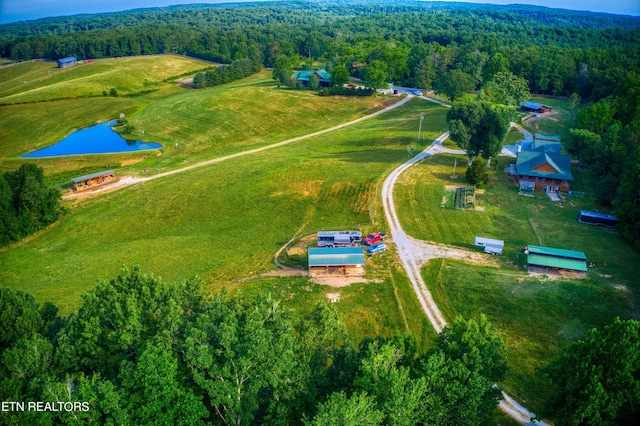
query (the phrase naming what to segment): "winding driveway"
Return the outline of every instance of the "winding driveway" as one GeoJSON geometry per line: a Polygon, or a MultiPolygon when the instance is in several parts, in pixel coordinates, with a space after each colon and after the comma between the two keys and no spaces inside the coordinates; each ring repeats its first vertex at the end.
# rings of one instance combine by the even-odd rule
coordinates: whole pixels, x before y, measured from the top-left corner
{"type": "MultiPolygon", "coordinates": [[[[447,323],[444,317],[436,304],[421,275],[421,267],[431,260],[437,258],[453,258],[458,259],[473,258],[479,255],[479,253],[414,239],[403,230],[395,210],[393,191],[396,182],[401,173],[413,165],[421,161],[428,156],[441,152],[466,153],[462,151],[443,148],[440,144],[449,136],[448,132],[440,136],[426,149],[394,170],[383,183],[382,192],[382,199],[384,211],[393,241],[396,245],[399,256],[422,308],[436,332],[440,333],[447,323]]],[[[532,419],[534,415],[508,395],[503,393],[504,398],[499,405],[500,409],[522,424],[533,425],[532,419]]],[[[546,425],[542,421],[535,424],[546,425]]]]}

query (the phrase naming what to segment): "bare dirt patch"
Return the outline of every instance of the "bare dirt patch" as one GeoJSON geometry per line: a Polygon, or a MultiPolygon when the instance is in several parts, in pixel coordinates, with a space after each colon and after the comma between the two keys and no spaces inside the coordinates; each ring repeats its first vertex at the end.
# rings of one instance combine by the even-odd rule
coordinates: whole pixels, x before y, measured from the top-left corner
{"type": "Polygon", "coordinates": [[[369,282],[366,278],[360,277],[331,276],[311,277],[311,281],[317,284],[325,285],[336,288],[345,287],[358,283],[365,283],[369,282]]]}

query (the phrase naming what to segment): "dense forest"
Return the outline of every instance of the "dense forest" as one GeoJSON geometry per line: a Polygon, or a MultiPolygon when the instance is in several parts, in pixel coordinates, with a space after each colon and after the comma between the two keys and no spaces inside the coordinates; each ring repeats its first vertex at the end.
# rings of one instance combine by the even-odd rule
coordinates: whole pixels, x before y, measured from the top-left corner
{"type": "Polygon", "coordinates": [[[41,401],[56,409],[43,410],[2,410],[3,425],[46,424],[166,424],[175,425],[216,424],[309,424],[375,425],[380,424],[486,424],[502,395],[494,383],[505,378],[504,342],[491,329],[485,318],[466,321],[460,318],[442,333],[434,350],[420,355],[413,338],[406,335],[352,342],[335,307],[324,301],[300,321],[267,295],[254,298],[230,297],[224,292],[212,297],[203,292],[198,278],[173,285],[135,269],[124,269],[116,279],[100,281],[95,290],[85,293],[80,311],[62,320],[51,303],[38,307],[32,295],[0,288],[0,398],[4,401],[41,401]]]}
{"type": "MultiPolygon", "coordinates": [[[[202,424],[363,425],[482,425],[491,423],[491,416],[502,395],[495,383],[506,375],[505,345],[484,317],[467,320],[458,318],[439,335],[433,349],[420,354],[413,336],[369,337],[360,342],[352,342],[334,305],[322,301],[305,318],[297,319],[267,294],[248,299],[240,295],[231,298],[225,291],[213,297],[202,291],[202,282],[195,277],[180,283],[167,283],[136,268],[124,269],[115,279],[99,281],[95,289],[83,295],[83,304],[78,312],[62,319],[51,302],[39,307],[32,294],[0,288],[0,399],[19,402],[24,405],[3,405],[2,420],[3,425],[48,424],[149,424],[186,425],[202,424]]],[[[640,351],[637,321],[616,321],[602,331],[592,330],[585,339],[569,346],[544,369],[554,384],[545,411],[567,425],[598,419],[604,424],[620,424],[634,420],[640,399],[637,390],[640,351]],[[595,390],[585,396],[584,389],[595,390]]]]}

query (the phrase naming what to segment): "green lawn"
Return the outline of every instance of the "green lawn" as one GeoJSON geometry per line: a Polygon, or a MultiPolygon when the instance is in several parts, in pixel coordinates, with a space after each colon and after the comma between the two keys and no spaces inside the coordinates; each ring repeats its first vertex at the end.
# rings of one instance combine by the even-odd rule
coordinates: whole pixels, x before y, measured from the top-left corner
{"type": "Polygon", "coordinates": [[[616,317],[635,318],[639,315],[637,302],[640,291],[636,265],[640,264],[640,256],[614,231],[580,224],[575,220],[578,210],[596,208],[588,194],[594,180],[587,171],[575,172],[574,190],[588,192],[584,197],[572,197],[556,205],[540,193],[532,198],[517,195],[517,188],[505,176],[502,169],[509,159],[498,158],[499,166],[484,195],[477,195],[478,203],[485,211],[464,211],[441,207],[446,186],[464,185],[465,160],[463,156],[458,156],[457,180],[451,180],[454,155],[436,155],[407,170],[396,185],[396,204],[404,229],[414,237],[479,250],[472,245],[475,235],[505,240],[505,249],[500,268],[467,264],[451,260],[432,262],[424,268],[423,275],[439,306],[449,321],[457,316],[474,317],[484,313],[505,339],[511,369],[504,387],[534,411],[539,407],[548,385],[536,372],[536,368],[550,360],[559,348],[584,335],[588,329],[605,325],[616,317]],[[598,261],[598,266],[590,271],[584,280],[553,279],[526,275],[525,256],[519,249],[526,244],[539,245],[584,251],[589,259],[598,261]]]}

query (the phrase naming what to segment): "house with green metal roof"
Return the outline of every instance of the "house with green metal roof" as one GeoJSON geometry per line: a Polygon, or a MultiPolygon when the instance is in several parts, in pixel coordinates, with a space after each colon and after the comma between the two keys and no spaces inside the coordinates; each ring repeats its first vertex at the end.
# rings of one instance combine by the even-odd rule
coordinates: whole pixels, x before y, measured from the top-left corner
{"type": "Polygon", "coordinates": [[[294,79],[298,82],[305,86],[309,86],[309,80],[312,75],[316,75],[318,79],[320,87],[330,87],[331,78],[330,73],[323,69],[321,70],[309,70],[297,71],[294,75],[294,79]]]}
{"type": "Polygon", "coordinates": [[[511,165],[508,169],[508,173],[517,185],[521,186],[521,180],[533,182],[536,189],[542,189],[549,192],[568,191],[573,180],[571,172],[571,160],[570,156],[548,150],[543,147],[540,147],[531,151],[521,151],[517,153],[516,163],[511,165]]]}
{"type": "Polygon", "coordinates": [[[532,149],[542,149],[547,152],[561,153],[561,139],[559,135],[551,134],[534,133],[533,138],[532,149]]]}
{"type": "Polygon", "coordinates": [[[582,252],[570,250],[529,245],[524,249],[527,256],[527,268],[529,272],[548,273],[573,274],[573,276],[585,276],[587,269],[587,260],[586,255],[582,252]]]}
{"type": "Polygon", "coordinates": [[[336,247],[332,248],[308,248],[308,267],[310,276],[329,275],[364,275],[365,271],[365,260],[364,253],[361,247],[336,247]]]}

